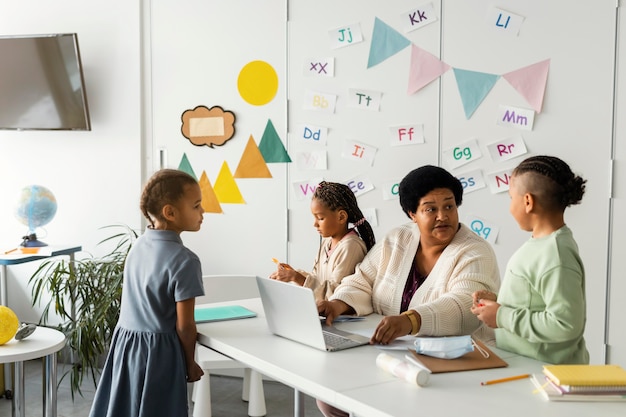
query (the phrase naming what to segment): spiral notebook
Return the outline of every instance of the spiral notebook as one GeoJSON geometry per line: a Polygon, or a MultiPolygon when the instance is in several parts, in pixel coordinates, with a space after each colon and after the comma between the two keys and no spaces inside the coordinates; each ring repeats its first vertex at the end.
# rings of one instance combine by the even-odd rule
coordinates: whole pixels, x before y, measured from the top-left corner
{"type": "Polygon", "coordinates": [[[617,401],[622,402],[626,401],[626,394],[619,392],[605,392],[583,393],[570,393],[564,392],[547,377],[545,375],[537,374],[533,374],[530,379],[536,388],[535,393],[540,393],[547,401],[562,401],[585,402],[610,402],[617,401]]]}

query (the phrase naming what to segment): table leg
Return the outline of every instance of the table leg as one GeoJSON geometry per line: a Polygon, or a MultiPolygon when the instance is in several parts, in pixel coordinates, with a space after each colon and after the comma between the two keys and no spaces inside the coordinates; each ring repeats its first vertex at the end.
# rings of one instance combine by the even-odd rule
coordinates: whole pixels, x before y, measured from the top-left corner
{"type": "Polygon", "coordinates": [[[304,394],[296,389],[294,389],[294,417],[304,417],[304,394]]]}
{"type": "Polygon", "coordinates": [[[24,363],[21,361],[14,363],[15,376],[12,405],[12,413],[13,417],[25,417],[25,395],[24,390],[25,386],[24,379],[24,363]]]}
{"type": "Polygon", "coordinates": [[[44,374],[46,381],[45,380],[44,390],[43,417],[57,417],[57,358],[56,353],[53,353],[44,357],[44,367],[45,369],[44,374]]]}
{"type": "MultiPolygon", "coordinates": [[[[7,306],[8,303],[7,298],[7,265],[2,264],[0,270],[0,305],[7,306]]],[[[5,391],[12,390],[12,382],[10,377],[11,371],[10,364],[1,364],[4,368],[4,387],[5,391]]]]}

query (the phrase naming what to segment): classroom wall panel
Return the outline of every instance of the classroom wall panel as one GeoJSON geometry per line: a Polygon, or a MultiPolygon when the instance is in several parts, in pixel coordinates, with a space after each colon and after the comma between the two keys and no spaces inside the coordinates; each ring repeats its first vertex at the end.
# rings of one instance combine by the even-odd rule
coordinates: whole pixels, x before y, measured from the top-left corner
{"type": "MultiPolygon", "coordinates": [[[[614,6],[608,2],[594,3],[595,14],[588,14],[590,2],[497,2],[465,2],[443,1],[443,60],[458,68],[491,74],[502,75],[549,59],[549,68],[542,110],[535,113],[532,129],[524,130],[514,126],[497,124],[500,105],[515,109],[532,108],[523,96],[501,77],[468,120],[464,114],[457,83],[453,72],[442,76],[442,150],[449,149],[473,138],[478,142],[484,156],[452,171],[457,174],[481,170],[484,175],[512,168],[529,154],[546,154],[558,156],[570,164],[571,168],[588,181],[585,195],[581,204],[567,209],[564,217],[576,237],[587,272],[588,321],[586,337],[593,361],[603,361],[603,333],[607,264],[607,251],[609,212],[610,153],[612,117],[614,34],[614,6]],[[488,24],[485,16],[494,8],[525,18],[516,37],[498,32],[497,19],[488,24]],[[504,161],[497,161],[489,155],[488,144],[522,139],[529,153],[504,161]]],[[[505,187],[496,195],[487,187],[467,194],[462,212],[468,222],[478,217],[499,229],[494,247],[503,273],[508,258],[530,235],[520,229],[508,212],[509,199],[505,187]]],[[[503,25],[507,17],[502,17],[499,25],[503,25]]]]}
{"type": "Polygon", "coordinates": [[[285,193],[286,163],[269,163],[260,167],[272,175],[268,178],[233,178],[251,138],[258,148],[270,121],[279,137],[286,140],[286,2],[282,0],[249,1],[239,0],[227,1],[207,0],[159,1],[150,2],[151,72],[153,146],[150,150],[154,161],[153,170],[162,166],[178,169],[184,156],[198,180],[204,173],[214,191],[220,187],[218,180],[226,165],[232,176],[226,175],[222,193],[215,212],[205,212],[203,227],[198,233],[183,233],[184,242],[201,257],[204,274],[251,274],[268,275],[275,266],[271,261],[272,257],[286,259],[286,208],[285,193]],[[195,145],[181,133],[181,114],[198,106],[220,107],[235,114],[235,134],[221,146],[195,145]],[[239,91],[238,83],[245,65],[261,60],[274,68],[278,81],[275,96],[265,104],[250,104],[239,91]]]}
{"type": "Polygon", "coordinates": [[[614,176],[612,184],[612,197],[611,201],[612,219],[610,230],[610,263],[607,300],[606,342],[608,346],[607,359],[608,363],[617,363],[626,367],[626,334],[622,317],[624,316],[624,296],[626,292],[626,276],[623,264],[626,241],[626,186],[626,119],[622,116],[626,105],[626,34],[623,27],[626,23],[626,13],[621,7],[618,12],[617,51],[616,69],[618,76],[616,88],[616,104],[615,133],[613,142],[614,176]]]}
{"type": "MultiPolygon", "coordinates": [[[[478,233],[491,239],[503,274],[509,257],[531,235],[521,230],[509,213],[506,172],[530,154],[549,154],[559,156],[570,164],[573,170],[589,180],[583,204],[567,209],[566,220],[578,239],[581,255],[587,269],[588,323],[586,335],[593,361],[603,361],[603,344],[609,210],[609,168],[612,118],[614,6],[608,2],[593,3],[594,13],[589,15],[590,2],[565,2],[462,1],[444,0],[429,2],[386,2],[383,8],[380,4],[351,1],[290,4],[289,29],[290,88],[289,93],[289,151],[295,153],[310,150],[313,146],[302,141],[298,129],[302,122],[329,127],[327,144],[321,148],[328,154],[328,168],[324,171],[307,170],[290,165],[289,183],[318,179],[347,182],[356,176],[370,179],[374,189],[357,197],[361,208],[374,208],[379,225],[374,228],[378,238],[392,227],[408,220],[401,211],[397,200],[384,200],[384,188],[389,181],[398,180],[413,168],[426,163],[443,165],[465,181],[483,179],[488,186],[467,191],[460,210],[461,218],[478,233]],[[547,79],[541,112],[533,112],[531,104],[503,76],[509,73],[549,59],[547,79]],[[413,45],[432,54],[452,68],[415,94],[407,94],[411,52],[413,45]],[[390,27],[387,35],[405,37],[411,45],[371,68],[367,67],[369,53],[376,42],[374,28],[376,18],[390,27]],[[497,81],[470,115],[466,114],[463,99],[473,99],[472,91],[460,91],[456,70],[471,71],[479,76],[467,86],[475,88],[481,76],[495,76],[497,81]],[[425,144],[396,148],[389,145],[388,128],[405,123],[423,123],[425,144]],[[437,21],[416,30],[405,33],[402,18],[409,10],[431,4],[437,21]],[[370,112],[350,106],[350,91],[354,87],[383,93],[379,111],[370,112]],[[523,130],[516,126],[498,124],[500,106],[529,111],[535,116],[532,128],[523,130]],[[329,30],[360,24],[364,42],[334,49],[329,37],[329,30]],[[377,148],[375,161],[369,166],[343,157],[346,141],[358,141],[377,148]],[[300,69],[309,57],[333,57],[336,72],[334,77],[310,77],[300,69]],[[335,112],[319,112],[304,108],[303,100],[311,90],[338,96],[335,112]],[[525,145],[527,151],[507,160],[492,157],[488,147],[495,143],[509,144],[509,140],[518,147],[525,145]],[[465,165],[452,165],[448,155],[456,148],[463,150],[468,141],[474,141],[482,157],[473,156],[465,165]],[[496,191],[489,187],[488,176],[504,170],[496,191]],[[505,31],[504,24],[514,26],[514,19],[522,19],[514,35],[505,31]]],[[[290,187],[289,260],[295,267],[310,268],[319,243],[308,209],[308,199],[303,199],[290,187]]]]}
{"type": "MultiPolygon", "coordinates": [[[[375,214],[370,220],[377,238],[381,237],[394,226],[409,220],[400,208],[397,196],[390,198],[386,196],[410,169],[425,164],[436,164],[439,132],[439,82],[435,81],[426,86],[419,95],[407,95],[411,49],[406,47],[382,62],[367,68],[376,17],[380,20],[379,24],[393,28],[402,24],[400,13],[416,6],[408,1],[385,1],[385,8],[374,2],[345,1],[291,2],[289,21],[289,150],[292,155],[318,151],[323,152],[327,159],[327,170],[313,169],[292,164],[289,173],[289,204],[290,222],[289,261],[294,266],[307,270],[312,268],[319,245],[319,236],[313,227],[313,218],[309,208],[310,194],[305,196],[294,184],[321,179],[329,181],[349,183],[358,191],[356,183],[361,182],[373,188],[358,195],[359,208],[375,214]],[[417,125],[423,126],[423,143],[404,146],[392,146],[392,141],[398,142],[394,127],[417,125]],[[363,41],[336,48],[328,32],[352,25],[360,27],[363,41]],[[329,58],[334,62],[335,72],[334,77],[322,77],[309,74],[304,70],[312,59],[329,58]],[[329,94],[337,97],[336,108],[330,112],[306,108],[308,94],[329,94]],[[302,140],[301,125],[328,127],[328,136],[325,144],[302,140]],[[359,89],[380,94],[380,106],[374,110],[355,106],[359,89]],[[373,160],[353,158],[346,154],[358,154],[360,150],[348,146],[355,143],[375,153],[373,160]]],[[[420,43],[430,54],[438,54],[440,25],[438,20],[423,28],[409,34],[407,38],[420,43]]]]}

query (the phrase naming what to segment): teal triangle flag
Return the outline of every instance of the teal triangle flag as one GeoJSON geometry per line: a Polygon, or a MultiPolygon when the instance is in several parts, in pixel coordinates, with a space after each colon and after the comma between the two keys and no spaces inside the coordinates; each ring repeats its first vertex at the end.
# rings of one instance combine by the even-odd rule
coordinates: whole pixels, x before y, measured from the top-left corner
{"type": "Polygon", "coordinates": [[[480,104],[484,99],[500,77],[499,75],[478,72],[453,68],[458,88],[462,101],[466,117],[468,120],[480,104]]]}
{"type": "Polygon", "coordinates": [[[288,162],[292,162],[287,152],[270,119],[269,118],[266,127],[258,147],[266,163],[288,162]]]}
{"type": "Polygon", "coordinates": [[[367,68],[374,66],[394,55],[403,49],[410,45],[410,41],[394,29],[389,26],[378,18],[375,18],[375,20],[370,49],[367,68]]]}
{"type": "Polygon", "coordinates": [[[185,152],[184,154],[183,152],[183,156],[180,163],[178,167],[178,170],[185,172],[193,177],[197,180],[197,178],[191,165],[185,152]]]}

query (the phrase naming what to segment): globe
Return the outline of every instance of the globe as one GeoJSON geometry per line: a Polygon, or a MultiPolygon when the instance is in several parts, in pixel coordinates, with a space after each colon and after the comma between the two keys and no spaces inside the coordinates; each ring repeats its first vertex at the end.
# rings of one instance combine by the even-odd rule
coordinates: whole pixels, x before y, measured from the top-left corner
{"type": "Polygon", "coordinates": [[[35,233],[36,229],[42,227],[50,222],[55,216],[57,209],[57,203],[54,194],[46,187],[39,185],[29,185],[22,189],[19,196],[15,211],[15,217],[22,223],[28,227],[28,235],[24,237],[24,241],[21,246],[46,246],[46,244],[38,240],[35,233]]]}

